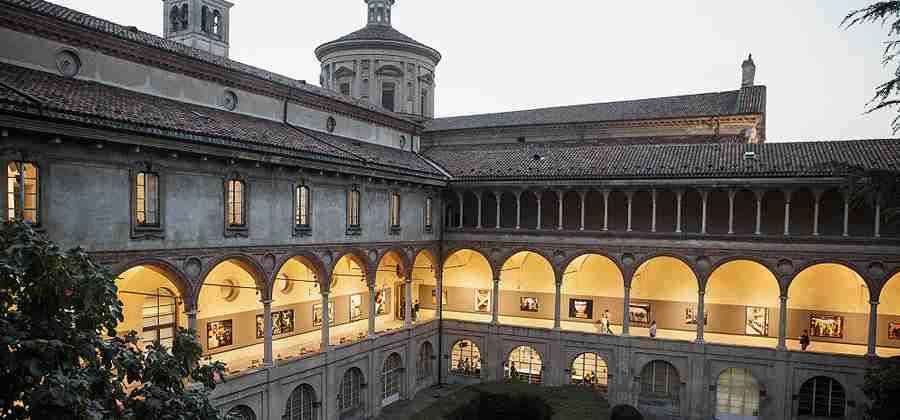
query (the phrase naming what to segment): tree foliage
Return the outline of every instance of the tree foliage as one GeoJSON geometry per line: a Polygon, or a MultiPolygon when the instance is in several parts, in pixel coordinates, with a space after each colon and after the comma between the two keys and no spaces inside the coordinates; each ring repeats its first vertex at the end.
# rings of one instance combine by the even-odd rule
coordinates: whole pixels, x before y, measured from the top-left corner
{"type": "Polygon", "coordinates": [[[900,405],[898,401],[900,397],[900,358],[895,357],[888,359],[880,359],[876,361],[876,365],[867,371],[863,388],[863,392],[869,399],[865,415],[868,420],[895,420],[900,418],[900,405]]]}
{"type": "Polygon", "coordinates": [[[116,337],[116,326],[123,318],[123,307],[117,296],[115,277],[110,271],[98,265],[80,248],[64,251],[22,222],[6,222],[0,229],[0,386],[0,419],[221,419],[206,396],[225,367],[220,363],[204,366],[198,365],[202,349],[191,333],[182,329],[177,333],[171,351],[156,343],[141,351],[135,331],[124,337],[116,337]]]}

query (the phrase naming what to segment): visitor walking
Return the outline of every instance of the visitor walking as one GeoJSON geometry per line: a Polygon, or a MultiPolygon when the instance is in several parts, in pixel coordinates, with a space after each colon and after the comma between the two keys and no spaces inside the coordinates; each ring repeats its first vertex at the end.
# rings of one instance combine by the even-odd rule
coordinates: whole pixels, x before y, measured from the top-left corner
{"type": "Polygon", "coordinates": [[[419,318],[418,314],[420,310],[420,304],[418,300],[416,300],[414,305],[413,308],[413,322],[417,322],[419,318]]]}
{"type": "Polygon", "coordinates": [[[811,341],[808,332],[808,330],[803,330],[799,340],[801,347],[801,351],[806,351],[807,347],[809,346],[811,341]]]}
{"type": "Polygon", "coordinates": [[[519,378],[518,377],[518,372],[515,365],[515,362],[512,362],[510,368],[509,373],[510,371],[510,378],[515,379],[519,378]]]}
{"type": "Polygon", "coordinates": [[[655,320],[652,320],[649,329],[649,335],[651,338],[655,338],[657,334],[657,324],[655,320]]]}
{"type": "Polygon", "coordinates": [[[600,321],[601,323],[601,333],[604,334],[612,335],[613,333],[610,326],[610,313],[608,309],[606,309],[603,314],[600,321]]]}

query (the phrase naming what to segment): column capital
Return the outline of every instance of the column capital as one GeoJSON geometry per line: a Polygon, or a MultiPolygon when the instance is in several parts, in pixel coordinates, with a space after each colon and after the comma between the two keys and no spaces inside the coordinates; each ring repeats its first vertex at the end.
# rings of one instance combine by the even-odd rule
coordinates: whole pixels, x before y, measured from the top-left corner
{"type": "MultiPolygon", "coordinates": [[[[320,293],[322,296],[327,297],[330,293],[330,291],[324,290],[320,291],[320,293]]],[[[374,287],[374,283],[373,285],[370,287],[374,287]]]]}
{"type": "Polygon", "coordinates": [[[870,305],[875,306],[879,305],[881,303],[877,300],[871,300],[869,303],[870,305]]]}
{"type": "Polygon", "coordinates": [[[264,299],[266,300],[261,300],[261,303],[264,305],[270,305],[274,302],[273,301],[272,299],[264,299]]]}
{"type": "Polygon", "coordinates": [[[198,313],[199,312],[195,309],[190,309],[183,312],[189,317],[192,317],[190,316],[196,317],[198,313]]]}
{"type": "Polygon", "coordinates": [[[701,296],[705,296],[705,290],[698,290],[698,295],[701,296]]]}

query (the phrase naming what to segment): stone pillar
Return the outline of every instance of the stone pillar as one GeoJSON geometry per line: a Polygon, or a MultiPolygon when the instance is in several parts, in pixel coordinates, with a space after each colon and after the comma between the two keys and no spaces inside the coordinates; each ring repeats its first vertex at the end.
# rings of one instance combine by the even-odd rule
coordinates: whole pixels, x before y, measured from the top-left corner
{"type": "Polygon", "coordinates": [[[814,190],[813,193],[814,197],[813,218],[813,236],[819,236],[819,224],[820,202],[821,196],[823,192],[819,190],[814,190]]]}
{"type": "Polygon", "coordinates": [[[632,213],[633,201],[634,191],[626,191],[627,205],[627,223],[626,232],[632,232],[632,213]]]}
{"type": "Polygon", "coordinates": [[[850,200],[850,194],[848,193],[843,194],[844,198],[843,215],[843,232],[842,236],[847,237],[849,236],[849,222],[850,200]]]}
{"type": "Polygon", "coordinates": [[[761,235],[762,233],[761,229],[762,223],[762,202],[764,194],[764,191],[754,191],[756,199],[756,220],[755,235],[761,235]]]}
{"type": "Polygon", "coordinates": [[[585,231],[585,215],[586,201],[586,197],[587,191],[579,191],[580,203],[580,229],[578,230],[585,231]]]}
{"type": "Polygon", "coordinates": [[[697,316],[696,343],[700,344],[704,344],[705,318],[705,290],[698,290],[698,304],[696,316],[697,316]]]}
{"type": "Polygon", "coordinates": [[[536,230],[541,230],[542,226],[542,202],[541,198],[542,194],[541,190],[534,193],[537,199],[537,211],[536,230]]]}
{"type": "Polygon", "coordinates": [[[369,293],[368,306],[368,337],[373,340],[376,336],[375,328],[377,315],[375,313],[375,304],[376,286],[373,281],[372,283],[368,284],[369,293]]]}
{"type": "Polygon", "coordinates": [[[652,209],[651,214],[651,232],[655,233],[657,230],[657,192],[654,188],[651,192],[652,209]]]}
{"type": "Polygon", "coordinates": [[[458,228],[463,228],[464,226],[464,193],[458,193],[459,203],[459,218],[460,216],[459,224],[458,228]]]}
{"type": "Polygon", "coordinates": [[[500,230],[501,226],[501,208],[502,196],[502,192],[493,192],[496,203],[496,221],[495,228],[500,230]]]}
{"type": "Polygon", "coordinates": [[[683,191],[679,190],[680,191],[676,191],[676,229],[675,233],[682,233],[682,211],[683,191]]]}
{"type": "Polygon", "coordinates": [[[272,299],[268,299],[266,300],[262,300],[264,313],[264,362],[265,366],[273,366],[273,330],[271,309],[272,299]]]}
{"type": "Polygon", "coordinates": [[[875,207],[874,224],[874,237],[880,237],[881,223],[881,204],[877,203],[875,207]]]}
{"type": "Polygon", "coordinates": [[[413,324],[412,319],[412,308],[413,304],[412,299],[412,283],[410,278],[404,279],[405,290],[405,294],[404,298],[406,302],[404,310],[404,326],[407,328],[411,328],[413,324]]]}
{"type": "Polygon", "coordinates": [[[554,324],[554,330],[561,330],[561,283],[562,285],[561,279],[557,279],[555,286],[555,301],[554,324]]]}
{"type": "MultiPolygon", "coordinates": [[[[321,294],[322,318],[321,333],[321,351],[327,351],[330,347],[330,329],[329,306],[329,291],[322,291],[321,294]]],[[[370,300],[374,301],[374,296],[370,296],[370,300]]]]}
{"type": "Polygon", "coordinates": [[[491,303],[492,307],[491,309],[492,319],[491,323],[495,325],[499,323],[499,291],[500,277],[493,278],[493,285],[491,297],[491,303]]]}
{"type": "Polygon", "coordinates": [[[521,227],[521,191],[516,191],[515,196],[516,194],[516,225],[515,229],[520,229],[521,227]]]}
{"type": "Polygon", "coordinates": [[[791,208],[792,190],[785,190],[784,193],[785,197],[784,230],[784,236],[790,236],[790,220],[791,208]]]}
{"type": "Polygon", "coordinates": [[[609,226],[608,222],[609,220],[609,200],[610,190],[603,190],[604,209],[603,226],[603,231],[609,231],[609,226]]]}
{"type": "Polygon", "coordinates": [[[701,192],[702,206],[701,229],[701,234],[707,234],[707,223],[708,205],[709,191],[705,190],[701,192]]]}
{"type": "Polygon", "coordinates": [[[564,211],[563,206],[564,208],[564,196],[565,192],[560,190],[556,192],[558,199],[558,226],[557,230],[563,230],[564,226],[564,221],[563,217],[564,211]]]}
{"type": "Polygon", "coordinates": [[[435,313],[437,319],[442,319],[443,301],[442,287],[443,271],[443,261],[435,270],[436,284],[435,298],[436,302],[436,315],[435,313]]]}
{"type": "Polygon", "coordinates": [[[728,190],[729,204],[729,217],[728,234],[734,234],[734,209],[735,199],[737,191],[733,190],[728,190]]]}
{"type": "Polygon", "coordinates": [[[868,345],[867,356],[874,357],[876,356],[877,337],[877,326],[878,322],[877,317],[877,309],[879,302],[873,299],[870,303],[870,309],[868,331],[868,345]]]}
{"type": "Polygon", "coordinates": [[[624,309],[622,327],[622,336],[629,336],[630,328],[630,321],[629,317],[630,311],[629,312],[630,300],[630,289],[631,289],[630,285],[624,288],[624,309]]]}
{"type": "Polygon", "coordinates": [[[780,297],[780,304],[779,331],[778,344],[777,349],[783,351],[787,350],[786,343],[787,320],[788,314],[787,302],[788,298],[785,294],[780,297]]]}
{"type": "Polygon", "coordinates": [[[186,311],[187,321],[187,329],[193,333],[195,337],[199,337],[198,331],[197,320],[197,315],[198,313],[196,309],[193,309],[186,311]]]}
{"type": "Polygon", "coordinates": [[[483,193],[479,191],[479,192],[476,193],[477,205],[477,223],[476,228],[481,230],[482,226],[482,211],[483,213],[482,204],[482,199],[483,193]]]}

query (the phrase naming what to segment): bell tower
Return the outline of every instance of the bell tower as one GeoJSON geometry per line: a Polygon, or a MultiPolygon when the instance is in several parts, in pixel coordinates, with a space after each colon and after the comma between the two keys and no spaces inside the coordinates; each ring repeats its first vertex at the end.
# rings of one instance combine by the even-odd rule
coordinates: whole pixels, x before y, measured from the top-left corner
{"type": "Polygon", "coordinates": [[[368,21],[367,25],[380,25],[391,26],[391,8],[395,1],[393,0],[364,0],[368,6],[368,21]]]}
{"type": "Polygon", "coordinates": [[[230,10],[233,4],[224,0],[163,0],[164,6],[164,35],[166,39],[173,40],[194,48],[227,58],[229,50],[229,23],[230,10]]]}

